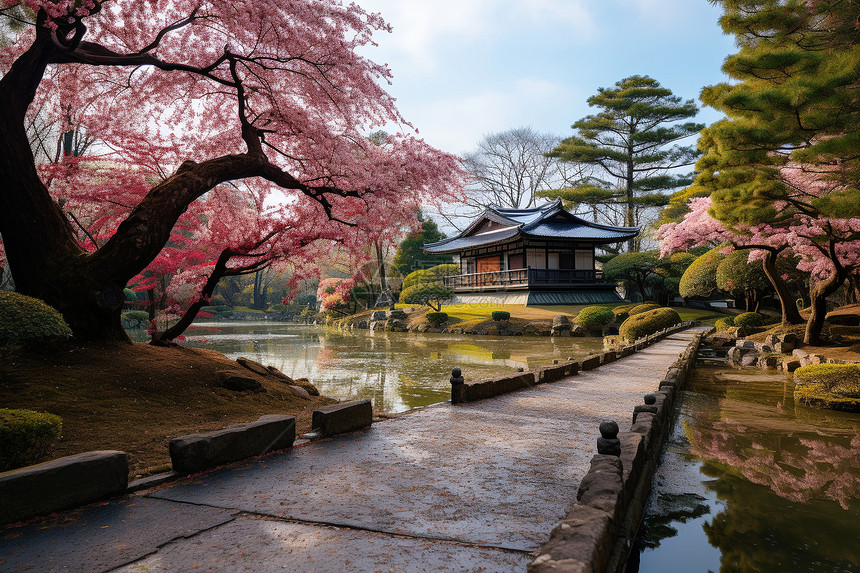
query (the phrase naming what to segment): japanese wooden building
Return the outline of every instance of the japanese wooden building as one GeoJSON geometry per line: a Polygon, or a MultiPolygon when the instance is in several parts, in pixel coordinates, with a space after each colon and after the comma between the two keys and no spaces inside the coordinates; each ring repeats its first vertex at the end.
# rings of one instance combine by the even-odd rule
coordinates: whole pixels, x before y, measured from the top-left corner
{"type": "Polygon", "coordinates": [[[613,283],[607,282],[595,264],[595,246],[625,241],[639,234],[639,227],[616,227],[589,222],[565,211],[560,199],[545,205],[528,209],[489,207],[459,235],[434,243],[424,244],[426,253],[451,253],[459,256],[461,275],[444,277],[444,283],[455,291],[455,302],[494,302],[508,304],[588,304],[620,301],[613,283]]]}

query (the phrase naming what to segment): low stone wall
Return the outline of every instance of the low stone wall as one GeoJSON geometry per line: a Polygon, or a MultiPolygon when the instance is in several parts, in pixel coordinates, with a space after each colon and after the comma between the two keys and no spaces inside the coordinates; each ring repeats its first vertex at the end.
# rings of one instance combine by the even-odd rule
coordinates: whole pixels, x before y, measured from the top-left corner
{"type": "Polygon", "coordinates": [[[367,427],[372,424],[372,403],[368,400],[362,400],[335,404],[314,410],[312,416],[312,427],[314,432],[318,432],[320,437],[325,437],[353,431],[367,427]]]}
{"type": "Polygon", "coordinates": [[[296,438],[295,417],[283,415],[265,415],[253,422],[232,425],[221,430],[184,436],[172,439],[169,444],[169,449],[173,470],[180,474],[194,473],[218,466],[265,454],[272,451],[291,447],[296,438]]]}
{"type": "Polygon", "coordinates": [[[574,375],[582,371],[591,370],[641,350],[657,342],[674,333],[698,324],[698,322],[688,321],[674,326],[623,347],[619,350],[612,350],[577,361],[570,360],[560,364],[538,369],[533,372],[528,372],[496,379],[485,379],[474,381],[466,381],[459,366],[452,370],[451,383],[452,387],[451,402],[455,404],[480,400],[545,383],[558,381],[566,376],[574,375]]]}
{"type": "Polygon", "coordinates": [[[125,493],[128,483],[128,466],[126,453],[118,451],[95,451],[59,458],[48,462],[0,473],[0,523],[10,523],[53,512],[82,505],[125,493]]]}
{"type": "MultiPolygon", "coordinates": [[[[598,453],[592,458],[591,465],[577,492],[577,499],[561,523],[554,528],[549,539],[541,548],[537,557],[528,567],[529,573],[619,573],[624,570],[631,546],[637,531],[656,467],[659,461],[663,441],[671,428],[675,401],[694,364],[703,333],[697,335],[678,360],[667,371],[656,392],[645,396],[643,405],[637,406],[632,414],[629,432],[619,432],[615,422],[601,422],[601,436],[598,440],[598,453]]],[[[650,340],[661,339],[669,333],[661,333],[650,340]]]]}

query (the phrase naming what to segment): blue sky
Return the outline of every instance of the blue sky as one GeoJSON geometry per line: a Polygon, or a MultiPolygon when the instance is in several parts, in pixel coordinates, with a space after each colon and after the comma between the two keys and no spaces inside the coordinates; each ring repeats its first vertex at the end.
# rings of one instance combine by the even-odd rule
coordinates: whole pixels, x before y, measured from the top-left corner
{"type": "MultiPolygon", "coordinates": [[[[683,98],[697,99],[702,87],[726,80],[720,69],[723,59],[735,50],[733,39],[722,34],[717,22],[721,10],[703,0],[357,0],[365,10],[381,13],[394,29],[391,34],[377,34],[378,47],[366,51],[371,59],[389,64],[395,76],[390,90],[405,118],[416,126],[423,138],[436,147],[457,154],[471,151],[484,135],[526,125],[561,136],[572,135],[571,123],[593,112],[585,100],[600,87],[609,87],[622,78],[635,74],[651,76],[683,98]]],[[[713,110],[703,110],[697,120],[708,124],[719,117],[713,110]]]]}

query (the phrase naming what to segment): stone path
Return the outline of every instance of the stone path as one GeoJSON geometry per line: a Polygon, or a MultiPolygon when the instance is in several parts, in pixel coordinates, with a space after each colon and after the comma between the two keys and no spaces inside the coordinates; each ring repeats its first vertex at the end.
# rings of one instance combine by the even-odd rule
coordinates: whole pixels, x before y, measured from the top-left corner
{"type": "Polygon", "coordinates": [[[688,330],[614,363],[563,380],[479,402],[455,406],[443,404],[374,424],[372,428],[212,471],[122,499],[55,516],[22,527],[0,530],[0,571],[270,571],[319,572],[364,571],[522,571],[564,515],[595,450],[599,420],[612,418],[626,431],[633,407],[641,403],[643,394],[655,390],[662,376],[692,340],[695,330],[688,330]]]}

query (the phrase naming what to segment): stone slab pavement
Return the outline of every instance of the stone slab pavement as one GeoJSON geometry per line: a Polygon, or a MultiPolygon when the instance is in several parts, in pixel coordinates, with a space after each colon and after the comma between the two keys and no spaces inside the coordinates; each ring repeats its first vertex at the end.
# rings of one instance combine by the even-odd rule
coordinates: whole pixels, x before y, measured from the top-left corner
{"type": "Polygon", "coordinates": [[[364,571],[522,571],[566,511],[596,449],[599,421],[613,418],[626,431],[634,406],[642,403],[642,394],[656,390],[663,374],[693,340],[695,328],[674,335],[634,355],[578,375],[487,400],[459,405],[441,404],[373,424],[371,428],[210,471],[114,501],[67,512],[0,531],[0,571],[272,571],[319,572],[364,571]]]}

